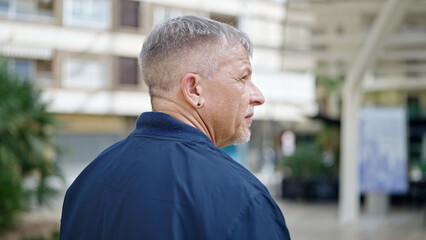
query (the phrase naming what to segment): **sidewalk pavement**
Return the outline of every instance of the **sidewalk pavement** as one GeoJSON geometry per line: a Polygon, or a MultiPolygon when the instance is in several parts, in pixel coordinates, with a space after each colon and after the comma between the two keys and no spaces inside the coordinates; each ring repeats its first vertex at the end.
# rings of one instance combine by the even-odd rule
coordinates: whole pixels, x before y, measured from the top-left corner
{"type": "Polygon", "coordinates": [[[281,183],[282,175],[278,172],[261,172],[254,175],[265,185],[280,207],[284,215],[292,239],[295,240],[426,240],[426,208],[414,208],[410,209],[396,208],[390,209],[389,213],[385,215],[370,215],[362,212],[358,221],[352,224],[340,225],[338,218],[338,207],[337,203],[307,203],[284,200],[280,197],[281,193],[281,183]]]}
{"type": "Polygon", "coordinates": [[[348,225],[340,225],[338,219],[338,205],[327,203],[305,203],[286,201],[277,197],[276,200],[282,211],[286,220],[292,240],[389,240],[426,240],[426,228],[425,209],[391,209],[389,213],[385,215],[369,215],[365,213],[361,213],[359,220],[355,223],[348,225]]]}

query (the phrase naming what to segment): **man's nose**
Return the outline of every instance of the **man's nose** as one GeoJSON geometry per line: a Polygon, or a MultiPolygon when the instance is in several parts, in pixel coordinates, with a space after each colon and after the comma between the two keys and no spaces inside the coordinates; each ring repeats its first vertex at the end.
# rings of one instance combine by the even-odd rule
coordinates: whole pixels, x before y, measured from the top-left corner
{"type": "Polygon", "coordinates": [[[257,106],[264,104],[265,100],[264,96],[263,95],[257,87],[252,81],[249,82],[251,83],[250,86],[250,104],[257,106]]]}

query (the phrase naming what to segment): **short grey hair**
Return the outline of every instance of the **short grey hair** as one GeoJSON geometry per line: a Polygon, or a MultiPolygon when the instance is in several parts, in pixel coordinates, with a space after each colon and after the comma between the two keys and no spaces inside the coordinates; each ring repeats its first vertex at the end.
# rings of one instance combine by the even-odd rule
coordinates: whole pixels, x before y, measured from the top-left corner
{"type": "Polygon", "coordinates": [[[215,21],[207,18],[195,16],[182,16],[170,19],[161,24],[155,26],[143,44],[139,57],[139,63],[141,70],[143,79],[148,87],[151,98],[169,93],[180,84],[180,80],[187,72],[193,72],[209,79],[213,78],[220,64],[223,55],[228,48],[239,44],[244,47],[248,55],[252,56],[252,44],[247,35],[241,31],[226,24],[215,21]]]}

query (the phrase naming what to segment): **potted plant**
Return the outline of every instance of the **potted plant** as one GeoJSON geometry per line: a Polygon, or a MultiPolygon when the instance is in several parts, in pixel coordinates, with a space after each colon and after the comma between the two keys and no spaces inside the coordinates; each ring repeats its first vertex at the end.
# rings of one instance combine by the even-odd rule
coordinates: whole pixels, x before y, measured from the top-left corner
{"type": "Polygon", "coordinates": [[[295,153],[291,156],[283,158],[279,163],[279,167],[283,172],[285,177],[283,178],[282,185],[282,197],[290,199],[304,199],[308,200],[327,199],[337,199],[337,179],[336,181],[337,169],[336,165],[331,158],[330,153],[323,153],[319,147],[314,143],[303,143],[297,145],[295,153]]]}

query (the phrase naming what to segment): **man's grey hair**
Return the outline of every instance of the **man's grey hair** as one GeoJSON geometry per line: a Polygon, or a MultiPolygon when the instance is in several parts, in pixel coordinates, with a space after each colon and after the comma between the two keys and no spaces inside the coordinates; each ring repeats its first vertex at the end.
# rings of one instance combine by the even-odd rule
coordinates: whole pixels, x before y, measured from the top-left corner
{"type": "Polygon", "coordinates": [[[182,16],[168,20],[161,24],[155,26],[145,41],[139,56],[139,62],[143,78],[148,87],[151,98],[156,97],[167,97],[167,94],[180,84],[180,81],[185,74],[190,72],[198,74],[203,77],[209,79],[213,78],[226,52],[229,48],[239,44],[243,46],[250,57],[252,54],[252,45],[247,35],[239,30],[226,24],[215,21],[207,18],[195,16],[182,16]]]}

